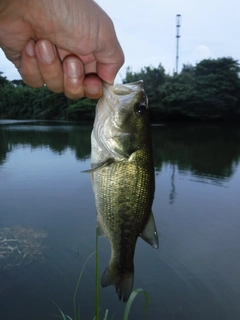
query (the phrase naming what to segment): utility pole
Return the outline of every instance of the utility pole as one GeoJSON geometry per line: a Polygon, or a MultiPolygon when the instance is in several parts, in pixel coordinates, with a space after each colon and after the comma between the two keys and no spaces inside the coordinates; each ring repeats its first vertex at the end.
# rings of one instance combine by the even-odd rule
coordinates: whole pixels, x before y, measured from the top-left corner
{"type": "Polygon", "coordinates": [[[178,73],[178,69],[179,55],[179,44],[180,32],[180,28],[181,16],[182,15],[178,14],[176,16],[176,73],[178,73]]]}

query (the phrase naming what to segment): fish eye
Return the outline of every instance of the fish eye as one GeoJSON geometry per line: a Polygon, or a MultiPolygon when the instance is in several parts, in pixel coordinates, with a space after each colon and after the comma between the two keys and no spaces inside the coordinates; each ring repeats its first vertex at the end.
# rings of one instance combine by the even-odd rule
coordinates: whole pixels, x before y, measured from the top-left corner
{"type": "Polygon", "coordinates": [[[142,102],[138,103],[136,103],[134,107],[134,110],[137,115],[142,115],[146,113],[147,107],[146,109],[146,104],[142,102]]]}

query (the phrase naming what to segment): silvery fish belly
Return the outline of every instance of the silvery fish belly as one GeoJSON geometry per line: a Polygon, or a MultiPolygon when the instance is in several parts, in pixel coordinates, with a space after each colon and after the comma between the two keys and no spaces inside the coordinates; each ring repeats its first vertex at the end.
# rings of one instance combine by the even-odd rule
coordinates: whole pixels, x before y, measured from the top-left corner
{"type": "Polygon", "coordinates": [[[133,261],[136,242],[139,236],[154,247],[158,249],[158,238],[154,220],[151,210],[154,194],[154,170],[152,154],[152,147],[147,99],[143,87],[143,81],[138,82],[112,86],[104,83],[103,94],[96,107],[96,116],[91,138],[92,147],[91,162],[92,181],[96,205],[99,234],[104,235],[109,239],[111,247],[111,259],[101,279],[102,286],[115,285],[120,300],[127,301],[132,291],[134,274],[134,266],[133,261]]]}

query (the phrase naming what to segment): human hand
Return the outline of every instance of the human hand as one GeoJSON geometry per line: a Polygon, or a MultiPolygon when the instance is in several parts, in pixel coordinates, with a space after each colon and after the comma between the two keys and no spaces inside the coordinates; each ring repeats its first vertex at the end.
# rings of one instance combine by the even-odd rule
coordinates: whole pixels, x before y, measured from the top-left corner
{"type": "Polygon", "coordinates": [[[92,98],[98,98],[102,91],[102,80],[111,84],[124,61],[123,53],[116,36],[112,22],[103,10],[92,0],[47,0],[43,1],[33,0],[18,1],[14,0],[2,0],[0,4],[0,44],[8,59],[13,62],[18,69],[24,81],[30,86],[39,87],[46,84],[49,89],[55,92],[64,92],[69,98],[76,99],[85,96],[92,98]]]}

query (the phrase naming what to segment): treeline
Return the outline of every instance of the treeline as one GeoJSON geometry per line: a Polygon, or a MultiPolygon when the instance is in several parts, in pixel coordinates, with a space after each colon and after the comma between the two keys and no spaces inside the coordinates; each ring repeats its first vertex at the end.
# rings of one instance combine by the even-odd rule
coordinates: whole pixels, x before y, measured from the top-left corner
{"type": "Polygon", "coordinates": [[[0,119],[33,119],[56,120],[92,120],[94,117],[97,100],[92,100],[85,98],[75,101],[69,99],[63,94],[56,94],[52,92],[46,87],[42,87],[37,89],[29,87],[21,80],[8,81],[2,74],[0,71],[0,119]]]}
{"type": "Polygon", "coordinates": [[[240,67],[238,62],[230,57],[215,59],[205,59],[195,65],[197,66],[187,65],[183,65],[181,73],[172,75],[167,75],[164,69],[160,64],[158,68],[145,67],[138,73],[133,73],[129,67],[124,82],[136,81],[138,79],[144,80],[146,91],[149,98],[149,104],[151,108],[151,113],[152,119],[182,120],[193,120],[240,119],[240,76],[239,78],[240,67]]]}
{"type": "MultiPolygon", "coordinates": [[[[183,65],[182,71],[178,74],[168,75],[161,64],[156,68],[150,66],[142,68],[139,72],[132,72],[131,68],[127,68],[125,80],[123,78],[123,83],[133,82],[142,79],[145,85],[145,90],[148,96],[150,109],[150,114],[152,121],[175,120],[205,120],[240,119],[240,76],[239,78],[240,67],[239,62],[229,57],[225,57],[217,59],[205,59],[195,65],[183,65]]],[[[18,80],[8,81],[0,71],[0,118],[23,119],[51,119],[74,120],[93,120],[96,101],[87,99],[81,99],[77,101],[73,101],[67,98],[62,94],[55,94],[51,92],[45,87],[38,89],[34,89],[24,84],[22,80],[18,80]]]]}

